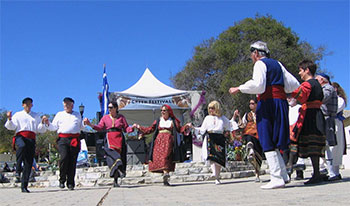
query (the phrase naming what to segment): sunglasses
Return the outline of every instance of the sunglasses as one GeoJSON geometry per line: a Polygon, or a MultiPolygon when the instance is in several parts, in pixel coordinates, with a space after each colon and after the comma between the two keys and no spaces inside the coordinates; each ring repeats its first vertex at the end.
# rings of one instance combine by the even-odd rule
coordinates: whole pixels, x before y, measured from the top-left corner
{"type": "Polygon", "coordinates": [[[250,52],[253,52],[258,49],[252,47],[251,49],[250,47],[250,52]]]}
{"type": "Polygon", "coordinates": [[[167,112],[169,110],[161,110],[161,112],[167,112]]]}
{"type": "Polygon", "coordinates": [[[255,103],[249,103],[249,105],[255,105],[255,103]]]}
{"type": "Polygon", "coordinates": [[[115,107],[108,107],[108,109],[113,109],[115,107]]]}

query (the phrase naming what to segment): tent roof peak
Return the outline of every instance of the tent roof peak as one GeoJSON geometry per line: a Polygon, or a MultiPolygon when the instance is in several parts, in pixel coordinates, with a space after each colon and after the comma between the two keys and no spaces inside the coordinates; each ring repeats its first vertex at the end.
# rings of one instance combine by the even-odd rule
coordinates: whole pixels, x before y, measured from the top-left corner
{"type": "Polygon", "coordinates": [[[123,91],[117,93],[136,96],[147,97],[160,97],[173,95],[180,94],[187,92],[188,91],[183,90],[179,90],[171,87],[165,84],[160,81],[153,75],[148,67],[147,66],[143,74],[139,80],[133,85],[129,88],[123,91]]]}

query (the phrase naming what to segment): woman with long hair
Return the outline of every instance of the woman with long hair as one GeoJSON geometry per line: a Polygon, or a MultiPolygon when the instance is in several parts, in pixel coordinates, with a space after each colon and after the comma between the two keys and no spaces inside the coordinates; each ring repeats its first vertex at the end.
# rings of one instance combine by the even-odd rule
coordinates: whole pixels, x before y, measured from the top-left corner
{"type": "Polygon", "coordinates": [[[332,153],[333,159],[332,165],[333,169],[333,170],[330,171],[329,178],[330,181],[333,181],[342,179],[342,178],[339,172],[339,166],[342,165],[342,158],[345,151],[346,153],[346,145],[345,140],[343,120],[345,119],[343,115],[343,110],[345,109],[347,102],[347,98],[343,88],[336,82],[333,82],[332,85],[335,89],[337,93],[338,97],[338,102],[337,115],[335,121],[335,129],[337,144],[336,146],[331,146],[330,149],[332,153]]]}
{"type": "Polygon", "coordinates": [[[259,139],[257,129],[256,118],[257,98],[253,98],[249,100],[249,107],[250,111],[244,114],[243,118],[241,118],[238,110],[234,111],[234,116],[238,116],[239,122],[238,120],[238,124],[239,128],[243,129],[242,135],[242,139],[245,144],[246,144],[247,148],[247,157],[248,161],[252,164],[255,170],[256,177],[255,182],[260,182],[260,177],[259,179],[261,165],[262,165],[263,158],[264,156],[262,148],[259,139]]]}

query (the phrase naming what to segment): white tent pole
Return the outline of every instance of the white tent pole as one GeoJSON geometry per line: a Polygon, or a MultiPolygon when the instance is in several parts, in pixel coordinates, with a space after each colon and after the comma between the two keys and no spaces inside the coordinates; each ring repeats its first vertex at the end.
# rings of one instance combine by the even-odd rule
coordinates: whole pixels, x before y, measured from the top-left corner
{"type": "Polygon", "coordinates": [[[153,119],[155,120],[156,119],[155,114],[155,109],[151,109],[153,110],[153,119]]]}

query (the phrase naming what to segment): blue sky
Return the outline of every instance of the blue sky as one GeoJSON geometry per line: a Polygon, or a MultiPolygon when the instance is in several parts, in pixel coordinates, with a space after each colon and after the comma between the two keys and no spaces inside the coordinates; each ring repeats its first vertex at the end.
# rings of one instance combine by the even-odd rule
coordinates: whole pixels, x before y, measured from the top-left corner
{"type": "Polygon", "coordinates": [[[204,40],[214,37],[245,18],[253,18],[258,12],[261,16],[268,14],[293,30],[300,38],[315,47],[323,45],[333,54],[320,61],[322,69],[326,69],[334,75],[333,81],[337,81],[350,97],[349,48],[349,1],[191,1],[42,1],[11,1],[1,0],[0,89],[0,108],[16,112],[22,109],[21,102],[23,98],[29,96],[34,99],[33,111],[54,114],[63,109],[62,103],[63,97],[70,96],[75,100],[75,111],[82,102],[85,106],[84,116],[94,119],[96,111],[99,111],[98,92],[102,92],[102,82],[103,64],[107,64],[107,75],[111,91],[122,91],[133,85],[142,75],[147,66],[160,81],[171,86],[170,78],[182,69],[193,54],[194,48],[204,40]]]}

